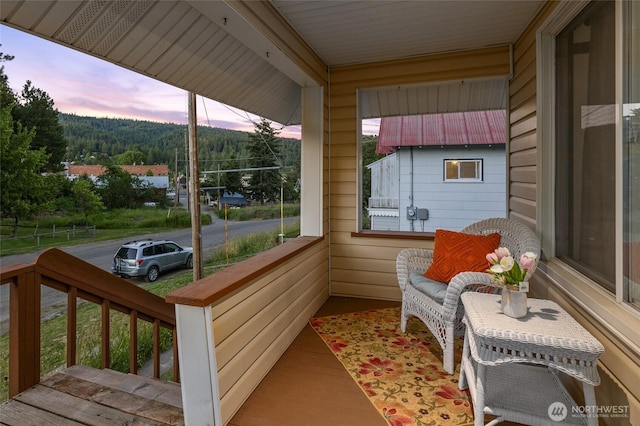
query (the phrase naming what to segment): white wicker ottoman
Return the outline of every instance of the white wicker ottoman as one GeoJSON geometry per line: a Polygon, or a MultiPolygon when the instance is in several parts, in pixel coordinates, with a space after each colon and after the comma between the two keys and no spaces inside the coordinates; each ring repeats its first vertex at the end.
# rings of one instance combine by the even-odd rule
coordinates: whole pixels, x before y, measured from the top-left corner
{"type": "Polygon", "coordinates": [[[460,296],[464,305],[466,330],[459,386],[463,389],[469,388],[474,404],[475,426],[484,425],[484,414],[492,414],[498,417],[488,424],[495,424],[505,420],[534,425],[551,425],[559,423],[598,425],[597,417],[584,415],[585,408],[596,406],[594,387],[600,383],[597,367],[597,361],[604,351],[603,346],[586,330],[554,302],[540,299],[528,299],[529,312],[526,316],[517,320],[500,313],[500,295],[495,295],[469,292],[460,296]],[[579,407],[567,392],[557,376],[558,370],[582,381],[585,403],[585,407],[579,407]]]}

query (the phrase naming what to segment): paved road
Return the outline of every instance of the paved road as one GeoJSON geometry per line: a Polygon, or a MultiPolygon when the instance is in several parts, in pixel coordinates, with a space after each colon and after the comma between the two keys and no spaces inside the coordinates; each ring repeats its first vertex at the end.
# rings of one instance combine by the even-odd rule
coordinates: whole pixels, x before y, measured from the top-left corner
{"type": "MultiPolygon", "coordinates": [[[[172,240],[181,245],[192,246],[192,239],[191,229],[178,230],[155,234],[149,234],[117,240],[90,243],[60,248],[64,251],[103,269],[109,271],[111,266],[112,258],[118,247],[124,242],[137,239],[147,238],[172,240]]],[[[277,234],[279,233],[280,219],[276,219],[259,221],[227,222],[226,231],[224,221],[214,217],[213,224],[202,227],[201,232],[203,258],[207,258],[214,248],[225,245],[225,233],[228,233],[229,241],[246,235],[271,229],[277,234]]],[[[56,307],[66,304],[66,295],[43,285],[42,290],[42,314],[45,318],[57,311],[56,307]]],[[[0,335],[7,331],[8,323],[8,286],[2,285],[0,289],[0,335]]],[[[1,257],[0,265],[10,265],[18,263],[31,264],[40,252],[1,257]]],[[[285,218],[285,223],[294,221],[299,218],[285,218]]]]}

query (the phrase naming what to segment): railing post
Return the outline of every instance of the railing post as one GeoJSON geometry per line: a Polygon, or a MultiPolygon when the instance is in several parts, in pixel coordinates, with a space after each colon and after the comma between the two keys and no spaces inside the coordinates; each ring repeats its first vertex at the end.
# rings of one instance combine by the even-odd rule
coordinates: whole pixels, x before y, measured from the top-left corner
{"type": "Polygon", "coordinates": [[[110,300],[104,299],[101,304],[101,368],[106,369],[110,368],[110,300]]]}
{"type": "Polygon", "coordinates": [[[67,297],[67,367],[74,366],[77,362],[77,287],[70,287],[67,297]]]}
{"type": "Polygon", "coordinates": [[[33,271],[17,276],[17,280],[10,284],[10,300],[9,304],[10,314],[9,343],[9,394],[10,398],[40,382],[40,275],[33,271]]]}
{"type": "Polygon", "coordinates": [[[180,374],[183,408],[185,424],[222,426],[218,379],[212,325],[211,306],[198,307],[176,304],[176,327],[178,339],[178,349],[180,364],[180,374]]]}

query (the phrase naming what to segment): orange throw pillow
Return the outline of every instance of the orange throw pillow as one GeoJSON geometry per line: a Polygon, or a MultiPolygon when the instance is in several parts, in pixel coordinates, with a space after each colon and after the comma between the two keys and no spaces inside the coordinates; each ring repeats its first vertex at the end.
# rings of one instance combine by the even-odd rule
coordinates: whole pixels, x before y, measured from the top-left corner
{"type": "Polygon", "coordinates": [[[476,235],[438,229],[435,231],[433,260],[432,264],[424,274],[427,278],[447,284],[457,273],[468,271],[475,272],[482,272],[490,267],[485,255],[497,249],[501,238],[499,232],[487,235],[476,235]]]}

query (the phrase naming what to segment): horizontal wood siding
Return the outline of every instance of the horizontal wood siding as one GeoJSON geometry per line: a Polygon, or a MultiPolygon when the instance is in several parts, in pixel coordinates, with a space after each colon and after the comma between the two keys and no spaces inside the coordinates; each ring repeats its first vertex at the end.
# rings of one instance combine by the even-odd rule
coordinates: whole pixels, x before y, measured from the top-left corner
{"type": "Polygon", "coordinates": [[[514,46],[514,73],[509,86],[509,131],[510,137],[508,151],[509,182],[508,189],[508,203],[509,217],[517,219],[536,229],[536,190],[537,137],[536,132],[537,128],[536,33],[537,28],[550,12],[550,7],[546,7],[541,13],[522,34],[514,46]]]}
{"type": "Polygon", "coordinates": [[[326,242],[322,242],[280,265],[218,302],[212,305],[213,331],[215,343],[223,423],[227,422],[240,407],[328,297],[328,246],[326,242]]]}
{"type": "Polygon", "coordinates": [[[358,88],[416,84],[451,80],[509,75],[509,50],[506,45],[486,49],[425,56],[396,61],[337,67],[330,70],[330,196],[331,294],[370,298],[399,300],[401,296],[398,288],[395,267],[395,261],[398,251],[408,246],[425,246],[433,242],[386,238],[360,238],[351,234],[357,232],[358,186],[350,183],[358,182],[358,147],[357,132],[358,118],[356,101],[358,88]],[[372,265],[371,259],[377,260],[372,265]]]}

